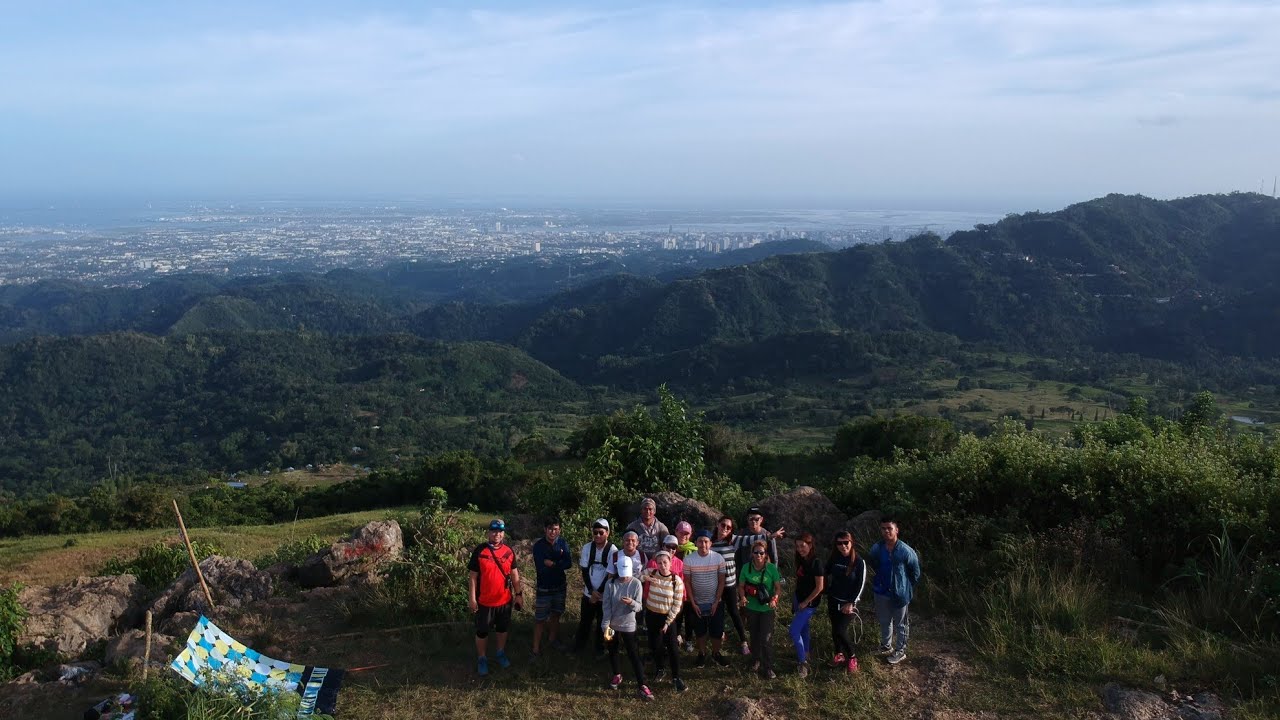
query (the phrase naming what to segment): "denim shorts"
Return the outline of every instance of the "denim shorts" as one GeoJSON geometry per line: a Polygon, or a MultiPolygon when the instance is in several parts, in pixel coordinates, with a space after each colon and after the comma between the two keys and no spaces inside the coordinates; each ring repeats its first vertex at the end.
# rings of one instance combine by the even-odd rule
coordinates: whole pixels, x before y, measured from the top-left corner
{"type": "Polygon", "coordinates": [[[698,607],[702,615],[692,614],[694,633],[695,637],[709,636],[713,638],[719,638],[724,631],[724,622],[725,608],[724,603],[719,603],[714,614],[710,613],[712,603],[699,603],[698,607]]]}
{"type": "Polygon", "coordinates": [[[566,588],[550,590],[539,588],[536,591],[534,614],[536,622],[543,622],[549,619],[552,614],[563,615],[565,611],[566,595],[566,588]]]}

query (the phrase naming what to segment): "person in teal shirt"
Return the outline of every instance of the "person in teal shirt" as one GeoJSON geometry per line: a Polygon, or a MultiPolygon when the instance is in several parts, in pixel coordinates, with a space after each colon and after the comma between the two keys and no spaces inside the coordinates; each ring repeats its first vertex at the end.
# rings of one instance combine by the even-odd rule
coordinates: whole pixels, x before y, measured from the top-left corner
{"type": "Polygon", "coordinates": [[[768,543],[759,539],[751,547],[751,561],[742,567],[738,580],[739,605],[747,610],[746,623],[750,638],[751,654],[754,659],[753,669],[757,669],[763,678],[772,679],[776,677],[771,649],[771,643],[780,588],[779,583],[781,575],[777,565],[769,561],[768,543]]]}

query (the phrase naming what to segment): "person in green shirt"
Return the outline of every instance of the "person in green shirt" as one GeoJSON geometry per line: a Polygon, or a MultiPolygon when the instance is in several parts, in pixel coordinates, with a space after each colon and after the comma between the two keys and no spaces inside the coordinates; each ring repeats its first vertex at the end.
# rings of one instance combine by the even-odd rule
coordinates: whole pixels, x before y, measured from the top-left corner
{"type": "Polygon", "coordinates": [[[779,583],[781,576],[777,565],[769,561],[768,546],[765,541],[759,540],[751,545],[751,561],[740,570],[738,586],[739,604],[747,610],[746,623],[750,638],[751,655],[755,659],[753,666],[765,679],[774,679],[776,675],[773,666],[771,643],[780,588],[779,583]]]}

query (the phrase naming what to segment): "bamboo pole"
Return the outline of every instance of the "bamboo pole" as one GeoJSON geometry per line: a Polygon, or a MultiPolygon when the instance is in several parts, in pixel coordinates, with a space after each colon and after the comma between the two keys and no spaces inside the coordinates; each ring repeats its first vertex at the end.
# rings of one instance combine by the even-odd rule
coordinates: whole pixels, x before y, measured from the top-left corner
{"type": "Polygon", "coordinates": [[[208,604],[209,611],[212,612],[214,605],[211,594],[199,565],[185,527],[176,499],[173,499],[173,508],[176,514],[182,538],[187,549],[192,566],[196,574],[202,588],[208,604]]]}
{"type": "Polygon", "coordinates": [[[142,679],[145,681],[148,677],[152,643],[152,629],[153,617],[152,612],[148,610],[145,616],[145,642],[144,659],[142,673],[142,679]]]}

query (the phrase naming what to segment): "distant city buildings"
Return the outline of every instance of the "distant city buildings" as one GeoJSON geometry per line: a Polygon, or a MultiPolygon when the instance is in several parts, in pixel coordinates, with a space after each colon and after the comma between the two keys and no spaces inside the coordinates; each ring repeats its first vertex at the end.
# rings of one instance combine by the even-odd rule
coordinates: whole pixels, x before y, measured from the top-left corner
{"type": "Polygon", "coordinates": [[[903,239],[926,229],[940,230],[936,223],[884,225],[882,219],[841,228],[829,222],[822,231],[742,227],[732,213],[697,212],[700,221],[683,230],[672,223],[646,224],[644,210],[621,218],[608,211],[411,211],[395,206],[373,208],[334,206],[294,208],[271,206],[255,210],[242,203],[233,209],[200,208],[145,219],[130,227],[98,229],[80,226],[0,224],[0,284],[20,284],[59,278],[104,285],[140,285],[177,272],[228,276],[259,275],[293,271],[326,271],[338,268],[372,269],[399,262],[484,262],[531,254],[622,255],[650,252],[724,253],[747,249],[772,240],[813,239],[835,248],[890,239],[903,239]]]}

